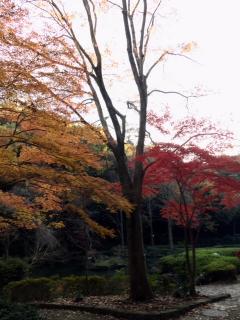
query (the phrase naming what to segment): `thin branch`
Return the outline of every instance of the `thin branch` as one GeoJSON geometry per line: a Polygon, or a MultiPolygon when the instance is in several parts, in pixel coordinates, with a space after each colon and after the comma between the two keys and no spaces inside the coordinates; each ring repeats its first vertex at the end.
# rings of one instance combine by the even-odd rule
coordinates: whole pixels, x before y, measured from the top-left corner
{"type": "Polygon", "coordinates": [[[151,18],[148,25],[146,33],[146,38],[144,46],[143,55],[144,53],[144,58],[145,58],[147,53],[148,45],[150,39],[150,35],[153,27],[154,25],[155,19],[155,15],[162,2],[162,0],[160,0],[152,14],[151,18]]]}
{"type": "Polygon", "coordinates": [[[52,0],[50,3],[52,6],[52,7],[56,9],[61,18],[68,28],[67,30],[65,27],[65,29],[68,33],[70,37],[73,41],[75,44],[78,51],[84,54],[84,55],[89,62],[93,68],[95,67],[92,59],[88,53],[85,50],[77,39],[77,38],[74,31],[66,17],[65,17],[63,13],[55,2],[55,1],[52,0]]]}
{"type": "Polygon", "coordinates": [[[92,83],[91,78],[91,74],[88,72],[87,67],[87,63],[82,53],[81,55],[83,62],[83,64],[85,68],[86,79],[90,89],[91,90],[93,99],[94,99],[98,114],[100,122],[101,122],[103,129],[108,141],[112,148],[114,148],[115,143],[113,138],[108,127],[108,125],[106,119],[108,118],[104,117],[104,116],[102,107],[97,93],[92,83]]]}
{"type": "MultiPolygon", "coordinates": [[[[192,140],[199,137],[204,136],[219,135],[219,134],[218,132],[214,132],[212,133],[201,133],[194,135],[190,137],[183,143],[179,146],[179,148],[184,146],[185,145],[192,140]]],[[[173,151],[176,151],[178,148],[177,148],[173,151]]]]}
{"type": "Polygon", "coordinates": [[[130,64],[135,81],[138,87],[140,86],[138,70],[134,59],[132,43],[132,38],[128,21],[128,14],[126,0],[122,0],[123,8],[122,12],[125,31],[127,43],[127,51],[130,64]]]}
{"type": "MultiPolygon", "coordinates": [[[[87,15],[89,28],[91,39],[93,45],[94,51],[96,55],[97,61],[98,66],[101,66],[101,56],[96,38],[96,29],[95,31],[96,24],[96,20],[95,23],[93,21],[91,11],[89,5],[88,0],[83,0],[84,7],[87,15]]],[[[97,19],[96,14],[95,15],[95,19],[97,19]]],[[[94,9],[94,4],[93,7],[94,9]]]]}
{"type": "Polygon", "coordinates": [[[146,132],[148,136],[148,137],[153,145],[156,146],[157,144],[152,138],[151,134],[147,129],[146,132]]]}
{"type": "Polygon", "coordinates": [[[90,0],[91,6],[92,4],[94,19],[94,24],[93,29],[95,37],[96,37],[97,23],[97,17],[95,5],[92,0],[90,0]]]}
{"type": "Polygon", "coordinates": [[[201,65],[199,62],[191,58],[190,57],[180,53],[168,52],[166,53],[169,55],[182,57],[186,59],[191,61],[192,62],[197,63],[195,64],[201,65]]]}
{"type": "Polygon", "coordinates": [[[143,15],[141,28],[140,35],[139,53],[139,57],[141,62],[140,69],[141,75],[143,71],[144,58],[144,54],[143,50],[144,44],[144,39],[146,23],[147,7],[147,0],[143,0],[144,6],[144,10],[142,15],[143,15]]]}
{"type": "Polygon", "coordinates": [[[149,69],[146,74],[146,78],[148,78],[153,69],[158,65],[158,63],[162,61],[164,57],[168,54],[168,51],[165,51],[152,65],[149,69]]]}
{"type": "Polygon", "coordinates": [[[140,71],[140,55],[138,50],[137,45],[136,33],[133,19],[133,16],[134,12],[132,15],[128,15],[129,20],[130,24],[131,35],[132,39],[133,53],[138,67],[138,71],[140,71]]]}
{"type": "Polygon", "coordinates": [[[153,89],[155,90],[151,90],[148,94],[149,97],[152,93],[158,92],[156,93],[167,94],[173,94],[178,95],[188,100],[190,98],[197,98],[207,96],[205,95],[190,95],[188,96],[180,92],[176,91],[166,91],[158,89],[153,89]]]}
{"type": "MultiPolygon", "coordinates": [[[[132,13],[129,12],[130,16],[132,16],[133,17],[135,13],[138,6],[139,6],[140,0],[138,0],[133,9],[132,13]]],[[[130,9],[130,2],[129,0],[129,4],[128,8],[130,9]]]]}
{"type": "Polygon", "coordinates": [[[113,2],[109,0],[106,2],[108,2],[113,5],[117,7],[122,10],[124,9],[119,5],[114,2],[113,2]]]}
{"type": "Polygon", "coordinates": [[[134,103],[135,102],[129,101],[127,101],[127,108],[131,110],[135,110],[136,112],[140,113],[140,111],[134,103]]]}
{"type": "Polygon", "coordinates": [[[183,54],[179,53],[169,52],[171,51],[165,51],[152,65],[149,69],[146,75],[146,79],[149,76],[153,69],[157,66],[159,62],[161,62],[166,55],[169,55],[182,57],[195,63],[200,64],[200,63],[193,59],[183,54]]]}

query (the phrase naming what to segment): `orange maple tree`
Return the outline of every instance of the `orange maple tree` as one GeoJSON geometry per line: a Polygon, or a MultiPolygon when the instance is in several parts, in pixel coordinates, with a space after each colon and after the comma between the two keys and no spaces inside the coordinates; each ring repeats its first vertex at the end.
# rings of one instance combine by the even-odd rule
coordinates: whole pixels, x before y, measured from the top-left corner
{"type": "MultiPolygon", "coordinates": [[[[87,169],[91,167],[97,170],[101,168],[100,156],[95,155],[90,143],[102,143],[99,139],[97,133],[87,127],[76,125],[68,118],[53,112],[37,109],[30,103],[14,103],[10,101],[0,104],[0,119],[1,123],[0,132],[0,204],[13,210],[14,214],[12,218],[5,216],[0,216],[0,226],[2,230],[9,228],[14,225],[20,228],[32,228],[43,222],[47,212],[60,212],[67,209],[79,215],[88,225],[102,236],[113,235],[113,230],[109,230],[92,220],[85,208],[76,206],[74,201],[84,192],[88,195],[89,200],[105,204],[108,210],[114,212],[120,208],[130,213],[131,207],[127,200],[112,192],[110,183],[100,178],[88,175],[87,169]],[[31,196],[19,196],[14,190],[14,186],[19,186],[30,191],[31,196]]],[[[61,218],[59,223],[51,223],[56,227],[62,227],[61,218]]]]}
{"type": "MultiPolygon", "coordinates": [[[[93,221],[85,210],[73,205],[74,199],[84,192],[94,201],[105,203],[110,211],[117,211],[120,207],[128,213],[131,209],[129,203],[122,197],[112,192],[110,183],[102,179],[88,175],[86,170],[90,167],[98,170],[101,166],[100,156],[94,155],[92,144],[105,144],[105,139],[102,133],[95,127],[88,124],[80,114],[86,112],[86,105],[78,101],[84,93],[83,86],[83,66],[78,60],[74,51],[65,40],[52,32],[50,36],[41,36],[34,32],[29,32],[31,23],[28,19],[27,10],[23,9],[10,0],[2,0],[0,7],[0,48],[1,60],[0,83],[0,117],[1,121],[0,148],[0,178],[3,188],[0,196],[2,203],[13,208],[18,214],[19,220],[26,227],[31,227],[42,221],[43,213],[52,210],[59,211],[64,209],[63,194],[68,195],[71,200],[68,210],[72,210],[81,216],[83,220],[102,236],[114,234],[112,230],[108,230],[93,221]],[[30,201],[12,193],[12,187],[20,183],[36,194],[30,201]],[[66,72],[68,77],[66,82],[66,72]]],[[[2,217],[1,226],[7,228],[13,221],[2,217]]],[[[14,224],[18,221],[14,217],[14,224]]]]}

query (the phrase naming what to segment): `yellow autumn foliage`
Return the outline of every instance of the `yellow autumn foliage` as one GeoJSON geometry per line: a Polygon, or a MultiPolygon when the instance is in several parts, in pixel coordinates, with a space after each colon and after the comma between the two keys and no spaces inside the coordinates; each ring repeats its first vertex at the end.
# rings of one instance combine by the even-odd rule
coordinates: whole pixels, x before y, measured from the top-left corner
{"type": "MultiPolygon", "coordinates": [[[[15,195],[12,190],[4,192],[0,191],[0,204],[15,211],[14,219],[0,218],[0,228],[5,228],[13,224],[22,228],[33,228],[43,221],[46,213],[52,210],[60,212],[65,209],[63,200],[67,194],[71,194],[72,201],[78,198],[80,194],[86,194],[91,201],[105,204],[110,212],[115,212],[120,209],[125,210],[128,214],[132,209],[127,200],[112,191],[111,184],[103,179],[88,175],[87,171],[90,167],[96,170],[101,169],[101,154],[95,155],[87,138],[97,144],[102,143],[94,130],[89,130],[88,126],[73,124],[69,118],[57,113],[40,110],[26,104],[5,103],[0,104],[0,184],[5,186],[18,185],[32,193],[30,205],[29,199],[15,195]]],[[[88,225],[102,236],[112,235],[112,231],[104,228],[92,220],[83,208],[79,211],[75,208],[82,218],[88,225]]],[[[57,222],[55,227],[62,227],[62,222],[57,222]]]]}

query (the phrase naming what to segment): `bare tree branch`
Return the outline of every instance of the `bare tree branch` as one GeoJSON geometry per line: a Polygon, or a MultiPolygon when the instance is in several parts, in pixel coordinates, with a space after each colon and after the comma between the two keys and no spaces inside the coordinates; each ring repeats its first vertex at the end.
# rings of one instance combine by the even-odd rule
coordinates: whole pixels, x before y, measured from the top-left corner
{"type": "MultiPolygon", "coordinates": [[[[89,5],[88,0],[83,0],[84,7],[87,15],[88,20],[89,28],[91,39],[94,49],[96,55],[97,61],[98,66],[101,66],[101,56],[96,38],[96,30],[95,30],[97,22],[97,18],[95,12],[95,8],[93,4],[93,6],[95,23],[94,23],[89,5]]],[[[92,4],[92,1],[91,2],[92,4]]]]}
{"type": "Polygon", "coordinates": [[[153,12],[147,28],[146,35],[146,39],[144,45],[144,51],[143,49],[144,58],[144,60],[147,54],[148,45],[150,38],[151,32],[154,25],[155,19],[155,15],[162,2],[162,0],[160,0],[157,5],[154,11],[153,12]]]}
{"type": "Polygon", "coordinates": [[[139,54],[139,58],[141,63],[140,62],[140,66],[141,74],[143,71],[144,57],[144,51],[143,53],[144,43],[145,29],[146,25],[147,7],[147,0],[143,0],[144,9],[142,16],[142,22],[140,34],[139,54]]]}
{"type": "Polygon", "coordinates": [[[178,53],[170,52],[168,50],[167,54],[169,55],[182,57],[186,59],[191,61],[192,62],[196,63],[196,64],[200,65],[201,64],[197,61],[188,56],[185,55],[181,53],[178,53]]]}
{"type": "Polygon", "coordinates": [[[146,78],[148,78],[153,69],[157,66],[159,62],[161,62],[168,53],[168,51],[165,51],[165,52],[161,54],[161,55],[152,65],[149,69],[146,74],[146,78]]]}
{"type": "Polygon", "coordinates": [[[92,0],[90,0],[91,5],[92,5],[94,18],[94,22],[93,31],[96,38],[97,21],[97,18],[95,5],[92,0]]]}
{"type": "Polygon", "coordinates": [[[116,3],[112,1],[108,0],[107,2],[108,2],[113,5],[117,7],[122,10],[123,8],[119,5],[116,3]]]}
{"type": "Polygon", "coordinates": [[[168,94],[173,94],[178,95],[188,100],[190,98],[197,98],[207,96],[205,95],[186,95],[180,92],[176,91],[166,91],[158,89],[153,89],[155,90],[151,90],[148,94],[148,96],[149,96],[154,93],[157,92],[155,93],[168,94]]]}
{"type": "Polygon", "coordinates": [[[130,13],[130,0],[129,1],[129,6],[128,4],[129,14],[130,16],[134,17],[136,10],[140,3],[140,0],[137,1],[132,11],[132,13],[130,13]]]}
{"type": "Polygon", "coordinates": [[[146,131],[146,132],[148,136],[148,137],[153,145],[156,146],[157,144],[153,139],[150,132],[147,130],[146,131]]]}
{"type": "Polygon", "coordinates": [[[51,0],[50,4],[51,4],[53,8],[57,11],[61,18],[64,23],[66,24],[67,28],[65,29],[70,37],[73,41],[79,53],[82,53],[86,58],[93,68],[95,67],[94,63],[91,57],[90,56],[82,46],[79,41],[78,41],[74,31],[71,25],[64,14],[63,13],[54,0],[51,0]]]}

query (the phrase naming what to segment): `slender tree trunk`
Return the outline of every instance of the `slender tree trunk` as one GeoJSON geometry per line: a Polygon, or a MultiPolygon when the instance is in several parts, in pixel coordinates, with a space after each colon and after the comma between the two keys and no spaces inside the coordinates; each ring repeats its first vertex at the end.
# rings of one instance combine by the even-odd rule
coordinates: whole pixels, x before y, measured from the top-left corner
{"type": "Polygon", "coordinates": [[[121,209],[120,214],[120,229],[121,245],[121,251],[123,254],[125,245],[124,234],[124,227],[123,214],[121,209]]]}
{"type": "Polygon", "coordinates": [[[192,257],[192,266],[191,270],[190,287],[190,295],[194,296],[195,295],[196,295],[195,281],[196,275],[196,251],[195,242],[192,230],[189,230],[190,236],[191,245],[192,257]]]}
{"type": "Polygon", "coordinates": [[[172,221],[169,217],[168,219],[168,232],[169,246],[171,251],[175,250],[174,249],[173,233],[172,225],[172,221]]]}
{"type": "Polygon", "coordinates": [[[5,259],[8,260],[9,256],[10,242],[10,237],[8,233],[7,235],[4,242],[5,252],[5,259]]]}
{"type": "Polygon", "coordinates": [[[189,281],[189,287],[191,287],[192,275],[192,269],[189,253],[189,242],[188,229],[186,228],[184,228],[184,241],[185,251],[186,267],[187,276],[189,281]]]}
{"type": "Polygon", "coordinates": [[[148,202],[148,212],[149,216],[150,232],[150,245],[153,246],[154,246],[154,240],[153,225],[152,210],[151,203],[151,199],[149,199],[148,202]]]}

